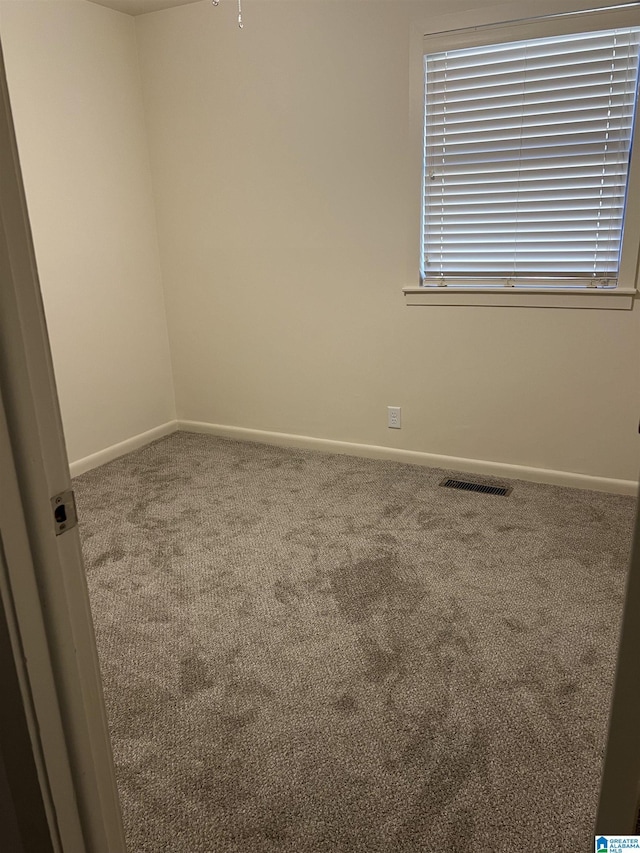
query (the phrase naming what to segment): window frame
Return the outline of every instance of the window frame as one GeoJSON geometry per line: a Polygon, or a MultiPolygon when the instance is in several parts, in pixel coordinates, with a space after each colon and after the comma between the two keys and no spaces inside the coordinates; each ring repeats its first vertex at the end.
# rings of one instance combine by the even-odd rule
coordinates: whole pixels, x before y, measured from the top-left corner
{"type": "Polygon", "coordinates": [[[548,286],[514,287],[497,285],[479,286],[476,278],[467,286],[424,284],[420,281],[423,208],[422,188],[424,157],[424,56],[429,53],[478,46],[640,25],[640,6],[633,8],[575,12],[561,12],[544,17],[523,19],[515,22],[480,22],[470,27],[458,29],[413,27],[411,39],[411,122],[412,144],[419,170],[412,170],[419,190],[419,214],[414,221],[420,225],[408,279],[416,283],[403,288],[407,305],[484,305],[532,307],[570,307],[612,309],[631,309],[638,290],[640,248],[640,108],[636,108],[632,135],[632,153],[629,166],[627,199],[631,200],[626,207],[623,227],[620,269],[616,288],[548,286]]]}

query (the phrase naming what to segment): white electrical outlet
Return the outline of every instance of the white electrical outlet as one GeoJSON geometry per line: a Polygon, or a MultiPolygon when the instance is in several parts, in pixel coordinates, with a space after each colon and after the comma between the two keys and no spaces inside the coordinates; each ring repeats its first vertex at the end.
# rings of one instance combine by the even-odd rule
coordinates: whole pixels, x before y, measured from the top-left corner
{"type": "Polygon", "coordinates": [[[401,429],[401,407],[388,406],[388,428],[401,429]]]}

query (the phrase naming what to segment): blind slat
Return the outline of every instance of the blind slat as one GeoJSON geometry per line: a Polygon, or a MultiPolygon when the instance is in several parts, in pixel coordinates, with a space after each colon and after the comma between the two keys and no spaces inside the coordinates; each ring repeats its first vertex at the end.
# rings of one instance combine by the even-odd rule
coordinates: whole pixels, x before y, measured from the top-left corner
{"type": "MultiPolygon", "coordinates": [[[[501,98],[503,102],[513,98],[518,103],[522,90],[519,84],[505,84],[499,87],[485,86],[479,87],[467,86],[456,92],[449,87],[446,92],[436,92],[431,99],[432,106],[434,111],[440,111],[444,105],[455,106],[457,110],[460,104],[484,107],[501,98]]],[[[608,81],[603,81],[601,75],[590,75],[580,78],[572,77],[569,82],[564,77],[564,89],[567,99],[575,99],[608,97],[610,85],[608,81]]],[[[558,93],[558,78],[552,78],[537,84],[532,80],[527,88],[528,94],[532,97],[547,93],[551,97],[558,93]]]]}
{"type": "MultiPolygon", "coordinates": [[[[549,227],[557,228],[557,223],[566,222],[566,211],[563,211],[563,215],[545,217],[536,219],[530,215],[509,218],[493,212],[488,214],[471,217],[458,216],[454,220],[450,220],[447,227],[449,233],[467,234],[492,232],[499,236],[512,228],[516,230],[525,221],[529,233],[546,232],[549,227]]],[[[596,222],[596,215],[581,216],[581,211],[572,211],[572,232],[578,233],[583,230],[591,232],[596,222]],[[580,228],[580,223],[584,223],[584,228],[580,228]]],[[[602,222],[611,223],[611,227],[621,226],[622,218],[602,217],[602,222]]]]}
{"type": "Polygon", "coordinates": [[[527,264],[521,263],[517,273],[513,272],[512,264],[499,265],[494,263],[484,263],[475,260],[471,263],[453,266],[446,273],[430,270],[426,272],[426,276],[454,275],[502,275],[506,277],[545,275],[551,277],[576,276],[581,275],[585,277],[610,277],[617,274],[617,265],[613,263],[609,264],[603,263],[596,268],[588,262],[580,265],[574,263],[538,262],[527,264]]]}
{"type": "MultiPolygon", "coordinates": [[[[454,238],[453,242],[457,245],[460,241],[456,239],[459,235],[464,235],[468,238],[472,236],[484,243],[489,236],[498,237],[506,233],[517,233],[519,222],[501,223],[500,227],[472,226],[465,227],[458,224],[453,226],[448,224],[446,233],[454,238]]],[[[571,240],[580,241],[582,235],[586,234],[589,241],[595,223],[591,220],[583,229],[577,228],[574,223],[571,231],[565,232],[564,240],[571,240]]],[[[528,232],[533,236],[526,239],[537,241],[540,235],[549,235],[551,239],[557,232],[545,224],[536,228],[529,225],[528,232]]],[[[620,229],[620,220],[606,220],[607,231],[620,229]]]]}
{"type": "MultiPolygon", "coordinates": [[[[450,152],[463,152],[467,150],[517,150],[517,144],[522,142],[522,150],[526,152],[528,145],[539,144],[547,140],[563,139],[568,140],[574,138],[579,141],[588,137],[602,145],[603,133],[616,133],[620,136],[620,131],[608,130],[604,119],[600,124],[591,124],[586,128],[578,123],[572,127],[567,127],[557,124],[552,127],[533,127],[531,132],[525,127],[508,130],[484,129],[480,132],[472,132],[447,139],[447,147],[450,152]]],[[[425,154],[429,151],[440,150],[442,146],[442,135],[435,134],[435,141],[426,145],[425,154]]]]}
{"type": "Polygon", "coordinates": [[[633,105],[628,103],[626,93],[620,92],[615,95],[604,94],[599,98],[562,97],[558,91],[555,98],[543,98],[539,92],[534,96],[512,99],[510,103],[505,103],[502,98],[488,99],[480,105],[461,106],[462,102],[454,107],[448,105],[446,109],[433,109],[430,113],[430,121],[435,125],[444,124],[443,133],[451,125],[458,125],[485,120],[489,113],[493,121],[510,119],[516,117],[521,120],[524,111],[528,117],[551,116],[557,113],[568,113],[573,121],[584,120],[591,114],[606,117],[609,121],[622,119],[633,113],[633,105]]]}
{"type": "MultiPolygon", "coordinates": [[[[447,151],[447,161],[451,166],[470,167],[476,165],[499,163],[503,166],[512,163],[517,164],[518,162],[529,163],[537,162],[542,164],[549,160],[565,158],[581,163],[594,164],[601,161],[602,151],[602,144],[592,142],[580,141],[574,142],[570,141],[562,144],[542,146],[531,146],[522,152],[514,151],[512,147],[497,149],[492,146],[479,149],[469,148],[465,153],[458,150],[454,152],[447,151]]],[[[434,147],[428,154],[429,159],[435,159],[441,152],[441,147],[434,147]]],[[[621,148],[621,141],[614,140],[610,143],[621,148]]]]}
{"type": "Polygon", "coordinates": [[[633,55],[633,39],[628,37],[629,29],[623,35],[604,37],[599,45],[588,44],[586,40],[578,40],[571,46],[561,39],[549,44],[542,50],[536,47],[537,40],[513,43],[513,49],[501,52],[488,51],[483,46],[463,56],[464,51],[453,51],[432,55],[430,60],[434,74],[449,75],[455,80],[457,72],[471,72],[477,68],[479,57],[488,76],[505,68],[512,68],[526,60],[530,69],[535,71],[544,68],[558,68],[570,65],[613,63],[620,63],[633,55]],[[561,42],[563,46],[562,52],[557,51],[557,46],[561,42]]]}
{"type": "Polygon", "coordinates": [[[568,179],[561,182],[533,182],[529,185],[523,181],[519,184],[514,182],[511,186],[505,185],[488,187],[487,182],[472,183],[468,182],[453,183],[447,190],[446,199],[450,198],[454,201],[459,201],[460,197],[471,197],[476,205],[480,199],[474,197],[479,195],[484,203],[491,204],[511,202],[519,196],[525,201],[527,197],[539,199],[548,196],[556,200],[572,196],[572,191],[579,193],[581,198],[591,198],[600,197],[602,189],[609,191],[602,198],[617,197],[621,191],[624,195],[624,187],[612,177],[602,187],[594,182],[591,186],[585,181],[578,179],[573,183],[568,179]]]}
{"type": "MultiPolygon", "coordinates": [[[[515,88],[514,80],[518,75],[513,73],[513,69],[504,68],[500,73],[485,74],[480,78],[470,70],[468,75],[455,78],[449,76],[446,82],[447,94],[455,98],[459,96],[463,97],[465,93],[481,95],[485,95],[495,89],[504,89],[515,88]]],[[[576,63],[566,62],[562,69],[563,74],[575,84],[584,81],[589,81],[591,85],[601,84],[604,76],[609,77],[611,70],[611,61],[598,63],[576,63]]],[[[534,89],[547,87],[553,90],[558,80],[563,78],[556,67],[536,70],[528,69],[528,84],[534,89]]],[[[436,95],[440,94],[442,90],[442,85],[435,85],[438,81],[431,77],[427,84],[431,87],[436,95]]]]}
{"type": "Polygon", "coordinates": [[[602,129],[606,131],[613,123],[630,125],[630,120],[633,114],[632,104],[627,107],[611,105],[590,106],[586,105],[580,111],[569,108],[565,110],[560,109],[560,104],[551,104],[544,110],[533,109],[527,113],[523,106],[518,115],[512,111],[497,111],[485,110],[477,115],[449,114],[445,122],[438,121],[438,117],[434,115],[432,124],[438,129],[432,135],[443,137],[453,134],[466,134],[470,130],[481,131],[488,125],[495,129],[513,129],[548,126],[549,122],[557,122],[561,125],[578,124],[583,126],[591,122],[599,122],[602,129]]]}

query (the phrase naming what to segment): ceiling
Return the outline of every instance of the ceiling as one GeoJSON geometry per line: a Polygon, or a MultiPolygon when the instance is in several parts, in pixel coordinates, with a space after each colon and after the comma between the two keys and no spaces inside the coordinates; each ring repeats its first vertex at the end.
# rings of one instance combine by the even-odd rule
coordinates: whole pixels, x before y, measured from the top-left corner
{"type": "Polygon", "coordinates": [[[201,2],[201,0],[90,0],[90,1],[109,8],[132,15],[139,15],[160,10],[196,2],[201,2]]]}

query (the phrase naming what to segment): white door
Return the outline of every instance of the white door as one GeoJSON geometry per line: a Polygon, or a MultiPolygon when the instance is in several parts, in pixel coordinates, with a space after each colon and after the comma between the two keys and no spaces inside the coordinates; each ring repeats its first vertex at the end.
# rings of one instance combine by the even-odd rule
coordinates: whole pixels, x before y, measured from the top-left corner
{"type": "MultiPolygon", "coordinates": [[[[596,829],[597,835],[635,834],[640,798],[640,545],[640,504],[637,509],[634,539],[628,575],[618,654],[615,683],[611,704],[608,739],[601,783],[596,829]]],[[[606,612],[594,611],[593,618],[602,622],[611,616],[606,612]]],[[[593,684],[594,691],[598,689],[598,684],[593,684]]]]}
{"type": "Polygon", "coordinates": [[[70,490],[70,478],[46,327],[13,128],[4,65],[0,51],[0,475],[1,506],[0,531],[4,559],[0,564],[0,591],[21,683],[23,705],[30,720],[31,742],[54,849],[70,853],[126,853],[100,675],[78,531],[69,521],[57,536],[52,497],[70,490]]]}

